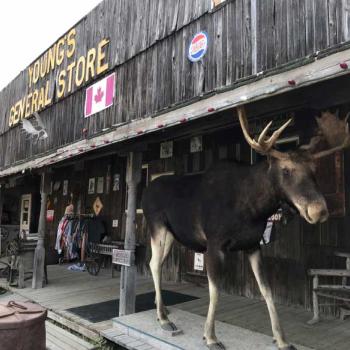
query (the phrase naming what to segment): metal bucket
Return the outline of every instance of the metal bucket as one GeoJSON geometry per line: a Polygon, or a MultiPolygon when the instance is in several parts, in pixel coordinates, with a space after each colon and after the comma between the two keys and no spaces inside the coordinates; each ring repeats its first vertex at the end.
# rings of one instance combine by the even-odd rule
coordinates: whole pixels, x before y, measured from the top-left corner
{"type": "Polygon", "coordinates": [[[6,304],[0,304],[0,350],[46,350],[46,341],[45,322],[47,315],[47,310],[36,304],[28,302],[23,303],[11,301],[6,304]]]}

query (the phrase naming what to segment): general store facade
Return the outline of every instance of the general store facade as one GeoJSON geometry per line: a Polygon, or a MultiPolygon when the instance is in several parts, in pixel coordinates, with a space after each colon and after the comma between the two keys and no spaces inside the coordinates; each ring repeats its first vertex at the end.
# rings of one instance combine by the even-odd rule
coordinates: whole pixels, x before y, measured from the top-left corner
{"type": "MultiPolygon", "coordinates": [[[[190,175],[205,171],[215,160],[234,159],[252,164],[259,158],[244,141],[233,107],[245,104],[255,134],[272,118],[277,127],[292,114],[294,123],[285,133],[280,145],[281,150],[291,148],[309,141],[315,128],[314,115],[326,109],[339,110],[342,116],[349,111],[349,25],[347,1],[316,1],[300,0],[297,7],[294,2],[228,0],[214,6],[211,0],[117,1],[105,0],[59,39],[11,82],[0,94],[1,136],[0,173],[2,185],[2,225],[17,225],[29,235],[37,233],[40,215],[46,219],[45,241],[47,263],[58,263],[58,256],[54,249],[58,224],[69,204],[73,204],[77,214],[91,214],[98,198],[99,216],[105,224],[107,234],[115,241],[123,241],[125,237],[128,201],[126,178],[128,161],[132,154],[142,154],[142,164],[138,164],[141,177],[136,196],[136,241],[139,246],[137,264],[139,271],[148,275],[149,240],[140,205],[142,190],[150,181],[163,174],[190,175]],[[86,117],[87,91],[91,85],[114,74],[113,104],[99,112],[86,117]],[[24,134],[22,119],[35,123],[34,111],[40,114],[48,138],[24,134]],[[199,60],[189,60],[189,45],[197,35],[206,35],[203,54],[199,60]],[[45,193],[44,214],[40,206],[40,192],[45,193]]],[[[277,302],[311,307],[311,289],[307,269],[335,265],[333,251],[350,249],[350,241],[347,231],[349,220],[349,185],[348,150],[328,158],[321,164],[318,177],[327,198],[332,218],[327,223],[312,226],[296,216],[286,226],[278,225],[276,240],[263,248],[270,279],[277,302]]],[[[232,253],[224,284],[227,291],[251,297],[260,295],[243,253],[232,253]]],[[[196,281],[205,279],[205,271],[194,267],[194,253],[176,245],[167,263],[166,278],[180,282],[184,279],[196,281]]]]}

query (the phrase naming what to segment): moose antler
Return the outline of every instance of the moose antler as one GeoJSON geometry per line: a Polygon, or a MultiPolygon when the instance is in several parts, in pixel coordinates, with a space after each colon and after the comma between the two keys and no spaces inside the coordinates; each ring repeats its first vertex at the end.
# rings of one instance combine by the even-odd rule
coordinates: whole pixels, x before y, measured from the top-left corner
{"type": "Polygon", "coordinates": [[[293,119],[290,119],[279,128],[278,130],[274,131],[271,137],[267,139],[267,133],[269,129],[272,124],[271,120],[267,125],[262,131],[257,141],[249,136],[249,128],[244,106],[238,106],[237,111],[241,127],[245,138],[249,145],[256,151],[264,155],[269,155],[276,158],[280,159],[284,159],[288,158],[288,154],[276,150],[273,147],[276,142],[284,130],[290,123],[293,119]]]}
{"type": "Polygon", "coordinates": [[[337,151],[345,148],[350,146],[350,141],[349,126],[347,122],[350,115],[350,111],[344,120],[339,119],[337,111],[335,114],[328,111],[321,113],[321,117],[316,118],[320,134],[310,140],[310,145],[314,144],[314,146],[323,140],[327,143],[330,148],[312,154],[312,157],[316,159],[329,155],[337,151]]]}

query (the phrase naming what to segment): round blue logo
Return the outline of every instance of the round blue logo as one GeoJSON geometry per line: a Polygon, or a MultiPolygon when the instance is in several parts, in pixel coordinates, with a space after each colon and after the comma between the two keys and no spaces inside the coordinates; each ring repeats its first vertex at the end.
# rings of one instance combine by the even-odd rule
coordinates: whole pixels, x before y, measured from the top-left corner
{"type": "Polygon", "coordinates": [[[207,50],[208,44],[208,36],[206,32],[202,31],[198,33],[192,38],[192,39],[188,49],[188,59],[193,62],[199,61],[205,54],[207,50]]]}

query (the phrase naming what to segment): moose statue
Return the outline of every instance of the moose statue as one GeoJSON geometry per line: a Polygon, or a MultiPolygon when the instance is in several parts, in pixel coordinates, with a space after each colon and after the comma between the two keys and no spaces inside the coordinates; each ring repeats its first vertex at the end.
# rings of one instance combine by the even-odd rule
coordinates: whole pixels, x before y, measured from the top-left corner
{"type": "Polygon", "coordinates": [[[274,148],[275,143],[291,120],[287,121],[268,138],[267,134],[272,122],[264,128],[257,140],[250,136],[247,119],[244,107],[238,107],[237,111],[241,128],[246,141],[254,150],[267,157],[265,161],[252,166],[226,161],[215,164],[204,173],[192,176],[162,176],[153,181],[144,192],[142,203],[144,213],[151,235],[152,256],[150,266],[155,286],[157,315],[161,328],[170,331],[177,331],[176,325],[169,320],[167,310],[163,302],[161,292],[161,279],[162,267],[175,239],[188,248],[198,252],[205,252],[209,288],[210,302],[204,330],[204,339],[208,348],[212,350],[226,349],[215,335],[215,312],[218,300],[218,284],[225,258],[231,252],[242,250],[248,254],[249,260],[260,290],[266,302],[271,320],[273,336],[280,350],[295,350],[295,347],[287,342],[276,311],[271,291],[263,272],[260,242],[268,218],[283,204],[295,209],[309,224],[323,223],[329,216],[326,202],[316,182],[315,175],[315,160],[325,156],[350,145],[349,129],[347,119],[343,120],[331,112],[323,112],[320,118],[316,118],[319,133],[312,138],[309,144],[292,151],[282,152],[274,148]]]}

